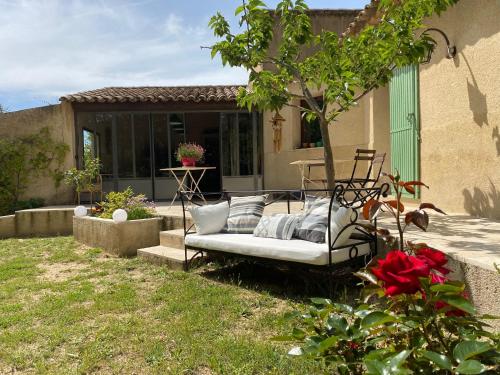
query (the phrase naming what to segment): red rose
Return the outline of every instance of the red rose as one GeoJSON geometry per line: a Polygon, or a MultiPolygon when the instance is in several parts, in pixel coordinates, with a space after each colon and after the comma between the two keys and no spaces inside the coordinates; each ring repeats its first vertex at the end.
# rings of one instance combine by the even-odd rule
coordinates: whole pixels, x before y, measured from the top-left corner
{"type": "Polygon", "coordinates": [[[450,270],[443,266],[447,264],[448,260],[446,256],[443,252],[430,248],[424,248],[418,250],[416,254],[417,257],[428,264],[430,268],[435,270],[439,272],[444,275],[449,274],[450,270]]]}
{"type": "Polygon", "coordinates": [[[443,284],[447,281],[447,278],[443,276],[433,273],[431,273],[431,283],[434,284],[438,284],[436,283],[443,284]]]}
{"type": "Polygon", "coordinates": [[[430,268],[427,262],[398,250],[388,252],[386,258],[378,261],[378,267],[373,267],[372,272],[377,278],[382,281],[385,290],[385,294],[389,296],[395,296],[403,293],[408,294],[413,294],[421,289],[419,277],[428,277],[430,272],[430,268]]]}

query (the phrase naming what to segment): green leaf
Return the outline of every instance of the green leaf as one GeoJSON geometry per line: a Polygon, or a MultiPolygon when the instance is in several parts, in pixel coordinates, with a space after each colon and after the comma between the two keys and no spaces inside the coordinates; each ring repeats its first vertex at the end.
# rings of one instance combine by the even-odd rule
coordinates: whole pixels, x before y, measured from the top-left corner
{"type": "Polygon", "coordinates": [[[333,306],[339,311],[349,314],[353,314],[353,310],[354,311],[352,306],[346,304],[334,303],[333,306]]]}
{"type": "Polygon", "coordinates": [[[325,306],[323,305],[328,305],[332,304],[332,301],[330,299],[320,298],[311,298],[311,302],[316,305],[325,306]]]}
{"type": "Polygon", "coordinates": [[[443,295],[440,299],[445,302],[454,307],[455,307],[472,315],[475,314],[475,310],[472,304],[465,298],[461,296],[457,295],[443,295]]]}
{"type": "Polygon", "coordinates": [[[431,361],[441,368],[444,369],[451,370],[452,368],[452,364],[448,357],[442,354],[437,353],[432,351],[423,351],[422,354],[423,356],[431,361]]]}
{"type": "Polygon", "coordinates": [[[299,340],[303,340],[305,338],[306,334],[306,332],[300,329],[295,327],[294,329],[293,327],[292,335],[295,339],[299,340]]]}
{"type": "Polygon", "coordinates": [[[396,321],[396,318],[393,316],[388,314],[381,311],[374,311],[365,316],[362,320],[361,325],[362,328],[366,329],[381,325],[387,323],[396,321]]]}
{"type": "Polygon", "coordinates": [[[346,319],[340,316],[330,316],[327,320],[327,327],[334,330],[338,333],[340,333],[344,335],[346,335],[348,327],[348,323],[346,319]]]}
{"type": "Polygon", "coordinates": [[[446,283],[447,284],[435,284],[430,287],[430,290],[434,292],[457,293],[462,293],[464,289],[464,285],[459,286],[446,283]]]}
{"type": "Polygon", "coordinates": [[[491,345],[486,342],[482,342],[473,340],[475,341],[463,341],[457,344],[453,350],[453,354],[455,358],[459,363],[491,349],[491,345]]]}
{"type": "Polygon", "coordinates": [[[463,362],[455,369],[456,373],[461,374],[479,374],[485,371],[486,367],[476,360],[467,360],[463,362]]]}
{"type": "Polygon", "coordinates": [[[322,352],[323,352],[329,349],[333,346],[338,342],[338,338],[335,336],[330,336],[321,342],[318,349],[322,352]]]}
{"type": "Polygon", "coordinates": [[[404,350],[392,357],[389,363],[391,374],[396,372],[404,362],[411,352],[411,350],[404,350]]]}

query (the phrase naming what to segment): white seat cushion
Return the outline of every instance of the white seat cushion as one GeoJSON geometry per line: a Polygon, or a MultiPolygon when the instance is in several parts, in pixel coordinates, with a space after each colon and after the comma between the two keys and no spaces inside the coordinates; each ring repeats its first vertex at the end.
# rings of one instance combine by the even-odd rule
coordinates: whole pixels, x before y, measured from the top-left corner
{"type": "MultiPolygon", "coordinates": [[[[328,245],[325,243],[315,243],[297,239],[287,240],[283,240],[268,238],[255,237],[251,234],[243,234],[222,233],[205,235],[190,234],[185,237],[185,245],[191,246],[206,250],[213,250],[236,254],[288,261],[316,265],[328,265],[328,245]]],[[[349,259],[349,253],[350,247],[332,252],[332,263],[339,263],[349,259]]],[[[358,245],[358,255],[364,255],[370,252],[369,244],[358,245]]],[[[350,239],[347,243],[354,243],[360,241],[350,239]]]]}

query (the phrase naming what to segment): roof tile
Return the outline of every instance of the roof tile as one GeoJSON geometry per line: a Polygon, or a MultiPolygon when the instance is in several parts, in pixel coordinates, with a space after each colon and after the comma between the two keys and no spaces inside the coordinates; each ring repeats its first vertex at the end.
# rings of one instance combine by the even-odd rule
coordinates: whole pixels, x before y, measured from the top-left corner
{"type": "Polygon", "coordinates": [[[59,101],[84,103],[147,102],[155,103],[162,102],[234,102],[240,89],[247,87],[242,85],[218,85],[216,86],[173,86],[169,87],[165,86],[161,87],[110,87],[87,91],[80,92],[73,94],[62,96],[59,101]]]}

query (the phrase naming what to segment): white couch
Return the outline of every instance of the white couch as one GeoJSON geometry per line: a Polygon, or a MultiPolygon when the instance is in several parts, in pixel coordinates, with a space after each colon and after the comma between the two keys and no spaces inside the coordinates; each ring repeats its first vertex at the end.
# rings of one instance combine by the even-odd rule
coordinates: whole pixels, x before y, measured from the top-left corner
{"type": "MultiPolygon", "coordinates": [[[[240,234],[222,233],[203,235],[193,233],[185,235],[185,245],[190,248],[194,248],[202,250],[213,251],[263,258],[320,266],[325,266],[329,265],[329,251],[327,243],[315,243],[298,239],[284,240],[269,238],[256,237],[251,234],[240,234]]],[[[357,244],[357,256],[366,255],[370,253],[370,244],[363,241],[353,239],[349,239],[345,244],[346,247],[332,251],[332,264],[344,262],[350,259],[350,253],[353,244],[357,244]]]]}

